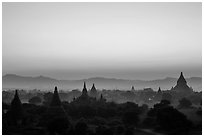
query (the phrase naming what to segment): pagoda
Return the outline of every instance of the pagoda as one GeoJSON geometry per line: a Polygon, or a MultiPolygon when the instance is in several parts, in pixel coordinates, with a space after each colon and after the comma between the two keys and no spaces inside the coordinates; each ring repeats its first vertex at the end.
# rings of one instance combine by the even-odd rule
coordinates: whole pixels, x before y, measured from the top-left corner
{"type": "Polygon", "coordinates": [[[14,97],[11,103],[11,109],[10,107],[9,113],[10,119],[12,124],[17,125],[21,125],[23,120],[24,114],[24,113],[21,101],[20,101],[18,93],[18,89],[17,91],[16,89],[14,97]]]}
{"type": "Polygon", "coordinates": [[[131,91],[135,91],[134,85],[133,87],[132,85],[131,91]]]}
{"type": "Polygon", "coordinates": [[[84,84],[81,97],[87,98],[88,97],[88,93],[86,87],[86,83],[84,81],[84,84]]]}
{"type": "Polygon", "coordinates": [[[179,78],[177,81],[177,85],[176,86],[172,88],[172,90],[177,92],[178,93],[183,93],[185,95],[192,93],[192,89],[188,86],[186,81],[184,77],[182,71],[179,78]]]}
{"type": "Polygon", "coordinates": [[[57,88],[56,86],[54,92],[51,103],[50,102],[50,106],[61,106],[61,103],[58,92],[57,88]]]}
{"type": "Polygon", "coordinates": [[[55,87],[53,96],[50,104],[47,110],[47,114],[49,117],[53,117],[58,116],[66,117],[66,113],[64,109],[60,100],[58,92],[57,87],[55,87]]]}
{"type": "MultiPolygon", "coordinates": [[[[96,101],[96,98],[94,97],[89,96],[87,90],[85,81],[84,84],[81,96],[80,96],[74,100],[73,99],[73,103],[76,103],[82,105],[88,104],[94,101],[96,101]]],[[[95,86],[94,85],[93,90],[95,88],[95,90],[96,90],[95,86]]]]}
{"type": "Polygon", "coordinates": [[[159,94],[163,93],[162,92],[160,87],[159,86],[158,93],[159,94]]]}
{"type": "Polygon", "coordinates": [[[96,98],[97,96],[97,91],[95,87],[94,82],[93,85],[90,91],[90,97],[92,97],[96,98]]]}

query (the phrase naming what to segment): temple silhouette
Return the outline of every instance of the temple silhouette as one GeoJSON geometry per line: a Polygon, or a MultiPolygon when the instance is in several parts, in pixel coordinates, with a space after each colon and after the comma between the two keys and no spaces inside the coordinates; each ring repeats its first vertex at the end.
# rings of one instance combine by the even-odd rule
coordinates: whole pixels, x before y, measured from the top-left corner
{"type": "Polygon", "coordinates": [[[94,82],[93,85],[90,91],[90,94],[88,94],[92,97],[97,98],[98,94],[97,95],[97,91],[95,87],[94,82]]]}
{"type": "MultiPolygon", "coordinates": [[[[91,89],[89,94],[88,95],[88,91],[86,87],[86,82],[84,82],[84,83],[81,96],[80,96],[77,98],[73,98],[72,104],[73,103],[84,104],[88,104],[92,102],[96,102],[98,98],[98,93],[94,84],[93,85],[91,89]]],[[[104,101],[104,99],[102,96],[102,100],[104,101]]],[[[98,99],[101,100],[101,98],[98,99]]]]}
{"type": "Polygon", "coordinates": [[[21,101],[20,101],[18,93],[18,90],[16,90],[15,93],[13,100],[12,99],[10,110],[8,112],[9,118],[10,116],[10,121],[7,122],[11,125],[22,125],[24,117],[24,112],[21,101]]]}
{"type": "Polygon", "coordinates": [[[179,78],[177,81],[177,83],[175,87],[171,87],[173,88],[170,90],[177,92],[178,94],[182,94],[184,96],[191,94],[193,91],[187,84],[187,83],[184,77],[182,71],[179,78]]]}
{"type": "Polygon", "coordinates": [[[67,114],[66,111],[65,111],[60,99],[59,96],[57,87],[55,87],[53,96],[51,102],[46,111],[43,118],[45,120],[45,124],[49,124],[49,121],[46,121],[46,119],[55,119],[56,117],[60,117],[67,118],[67,114]]]}

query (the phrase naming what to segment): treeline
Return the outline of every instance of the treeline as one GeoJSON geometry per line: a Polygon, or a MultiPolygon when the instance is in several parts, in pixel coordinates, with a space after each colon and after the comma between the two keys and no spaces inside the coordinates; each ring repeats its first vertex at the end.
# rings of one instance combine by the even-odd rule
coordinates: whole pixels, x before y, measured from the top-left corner
{"type": "MultiPolygon", "coordinates": [[[[61,108],[54,109],[50,109],[48,104],[38,105],[26,103],[22,104],[22,107],[24,111],[23,119],[21,124],[12,124],[10,117],[11,113],[4,111],[10,110],[10,105],[3,103],[3,111],[2,124],[3,134],[66,134],[77,135],[81,134],[86,135],[113,135],[146,134],[201,134],[202,128],[202,120],[200,125],[193,124],[185,115],[172,106],[169,101],[163,100],[159,103],[155,104],[153,108],[148,108],[148,105],[145,104],[141,106],[131,102],[121,103],[123,104],[117,104],[113,102],[108,102],[100,100],[94,100],[96,101],[84,102],[62,102],[61,108]]],[[[202,111],[196,114],[201,115],[202,111]]]]}

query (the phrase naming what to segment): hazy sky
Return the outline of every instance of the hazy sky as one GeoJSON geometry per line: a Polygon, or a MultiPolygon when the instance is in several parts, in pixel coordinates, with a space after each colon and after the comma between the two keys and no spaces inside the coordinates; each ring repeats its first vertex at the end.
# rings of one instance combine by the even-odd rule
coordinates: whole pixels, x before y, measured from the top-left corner
{"type": "Polygon", "coordinates": [[[170,77],[178,77],[182,70],[186,77],[198,76],[202,77],[202,7],[201,3],[3,3],[2,23],[3,27],[2,37],[3,75],[9,73],[27,76],[37,76],[42,75],[60,79],[76,79],[94,77],[98,76],[131,79],[152,79],[170,77]]]}

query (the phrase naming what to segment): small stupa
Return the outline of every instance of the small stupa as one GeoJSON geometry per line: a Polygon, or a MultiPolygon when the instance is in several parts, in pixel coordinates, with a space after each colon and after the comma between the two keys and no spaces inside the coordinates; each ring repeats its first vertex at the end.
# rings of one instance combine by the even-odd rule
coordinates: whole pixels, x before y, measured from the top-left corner
{"type": "Polygon", "coordinates": [[[134,85],[133,87],[132,85],[131,91],[135,91],[134,85]]]}

